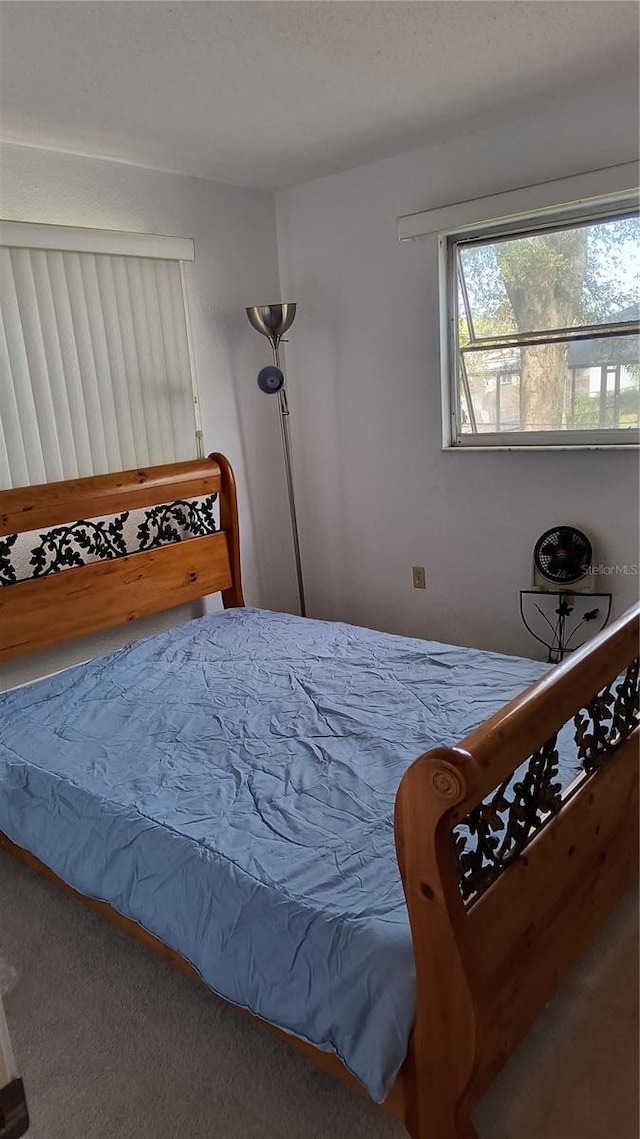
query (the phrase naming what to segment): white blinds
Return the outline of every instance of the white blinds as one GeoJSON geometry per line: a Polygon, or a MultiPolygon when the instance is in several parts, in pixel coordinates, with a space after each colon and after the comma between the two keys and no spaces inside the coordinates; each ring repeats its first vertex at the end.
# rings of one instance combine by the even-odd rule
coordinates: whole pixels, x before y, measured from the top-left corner
{"type": "Polygon", "coordinates": [[[197,426],[185,302],[180,263],[165,258],[7,246],[0,246],[0,487],[21,486],[192,458],[197,455],[197,426]]]}

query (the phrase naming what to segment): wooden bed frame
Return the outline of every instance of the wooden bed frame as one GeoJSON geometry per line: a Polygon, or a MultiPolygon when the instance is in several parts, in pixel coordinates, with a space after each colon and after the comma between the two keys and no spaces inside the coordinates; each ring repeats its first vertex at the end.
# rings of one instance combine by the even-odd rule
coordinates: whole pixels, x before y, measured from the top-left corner
{"type": "MultiPolygon", "coordinates": [[[[396,846],[411,925],[417,977],[417,1013],[407,1059],[383,1108],[403,1120],[412,1139],[473,1139],[471,1112],[481,1095],[636,874],[638,837],[638,643],[640,606],[635,608],[506,706],[454,748],[438,748],[419,757],[404,775],[397,794],[395,820],[396,846]],[[572,720],[584,773],[563,796],[553,785],[556,732],[572,720]],[[455,850],[451,831],[464,818],[477,836],[477,852],[455,850]],[[507,791],[505,781],[529,758],[529,776],[507,791]],[[507,825],[508,844],[496,843],[497,820],[507,825]]],[[[0,588],[0,661],[220,591],[225,607],[243,605],[235,484],[230,465],[222,455],[207,460],[0,492],[0,537],[216,492],[220,502],[220,532],[0,588]]],[[[196,977],[196,971],[177,953],[105,903],[82,897],[83,902],[196,977]]],[[[271,1030],[363,1094],[339,1060],[277,1030],[271,1030]]],[[[0,846],[47,877],[65,885],[35,857],[0,834],[0,846]]]]}

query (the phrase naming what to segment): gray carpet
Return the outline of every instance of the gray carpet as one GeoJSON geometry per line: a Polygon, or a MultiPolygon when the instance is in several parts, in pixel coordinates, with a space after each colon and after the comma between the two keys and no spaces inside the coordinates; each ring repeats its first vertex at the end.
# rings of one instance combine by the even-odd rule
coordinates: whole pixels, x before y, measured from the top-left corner
{"type": "MultiPolygon", "coordinates": [[[[20,979],[5,999],[5,1008],[32,1115],[31,1139],[402,1139],[404,1129],[193,982],[55,888],[0,853],[0,954],[19,967],[20,979]]],[[[476,1123],[482,1139],[638,1139],[637,1070],[637,923],[635,898],[628,897],[521,1046],[478,1109],[476,1123]]]]}

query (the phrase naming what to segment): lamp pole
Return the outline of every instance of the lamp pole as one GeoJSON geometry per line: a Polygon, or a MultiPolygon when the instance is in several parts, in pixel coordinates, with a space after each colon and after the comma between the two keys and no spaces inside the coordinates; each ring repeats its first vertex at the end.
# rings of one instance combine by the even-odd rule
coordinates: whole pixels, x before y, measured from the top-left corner
{"type": "Polygon", "coordinates": [[[285,332],[290,328],[295,316],[296,304],[279,305],[255,306],[246,309],[248,319],[254,328],[269,339],[272,349],[274,368],[263,368],[257,380],[262,391],[278,394],[286,479],[289,503],[296,571],[300,612],[302,616],[306,617],[306,607],[293,478],[289,421],[290,414],[289,410],[284,376],[280,362],[279,344],[285,332]]]}

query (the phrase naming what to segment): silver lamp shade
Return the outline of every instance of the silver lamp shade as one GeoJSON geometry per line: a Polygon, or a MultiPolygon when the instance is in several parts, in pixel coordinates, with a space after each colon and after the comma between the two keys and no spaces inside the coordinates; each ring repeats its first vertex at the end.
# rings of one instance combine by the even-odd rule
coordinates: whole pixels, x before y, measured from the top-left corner
{"type": "Polygon", "coordinates": [[[291,326],[296,315],[296,304],[276,304],[272,305],[246,307],[246,311],[249,321],[256,330],[269,339],[274,347],[291,326]]]}

